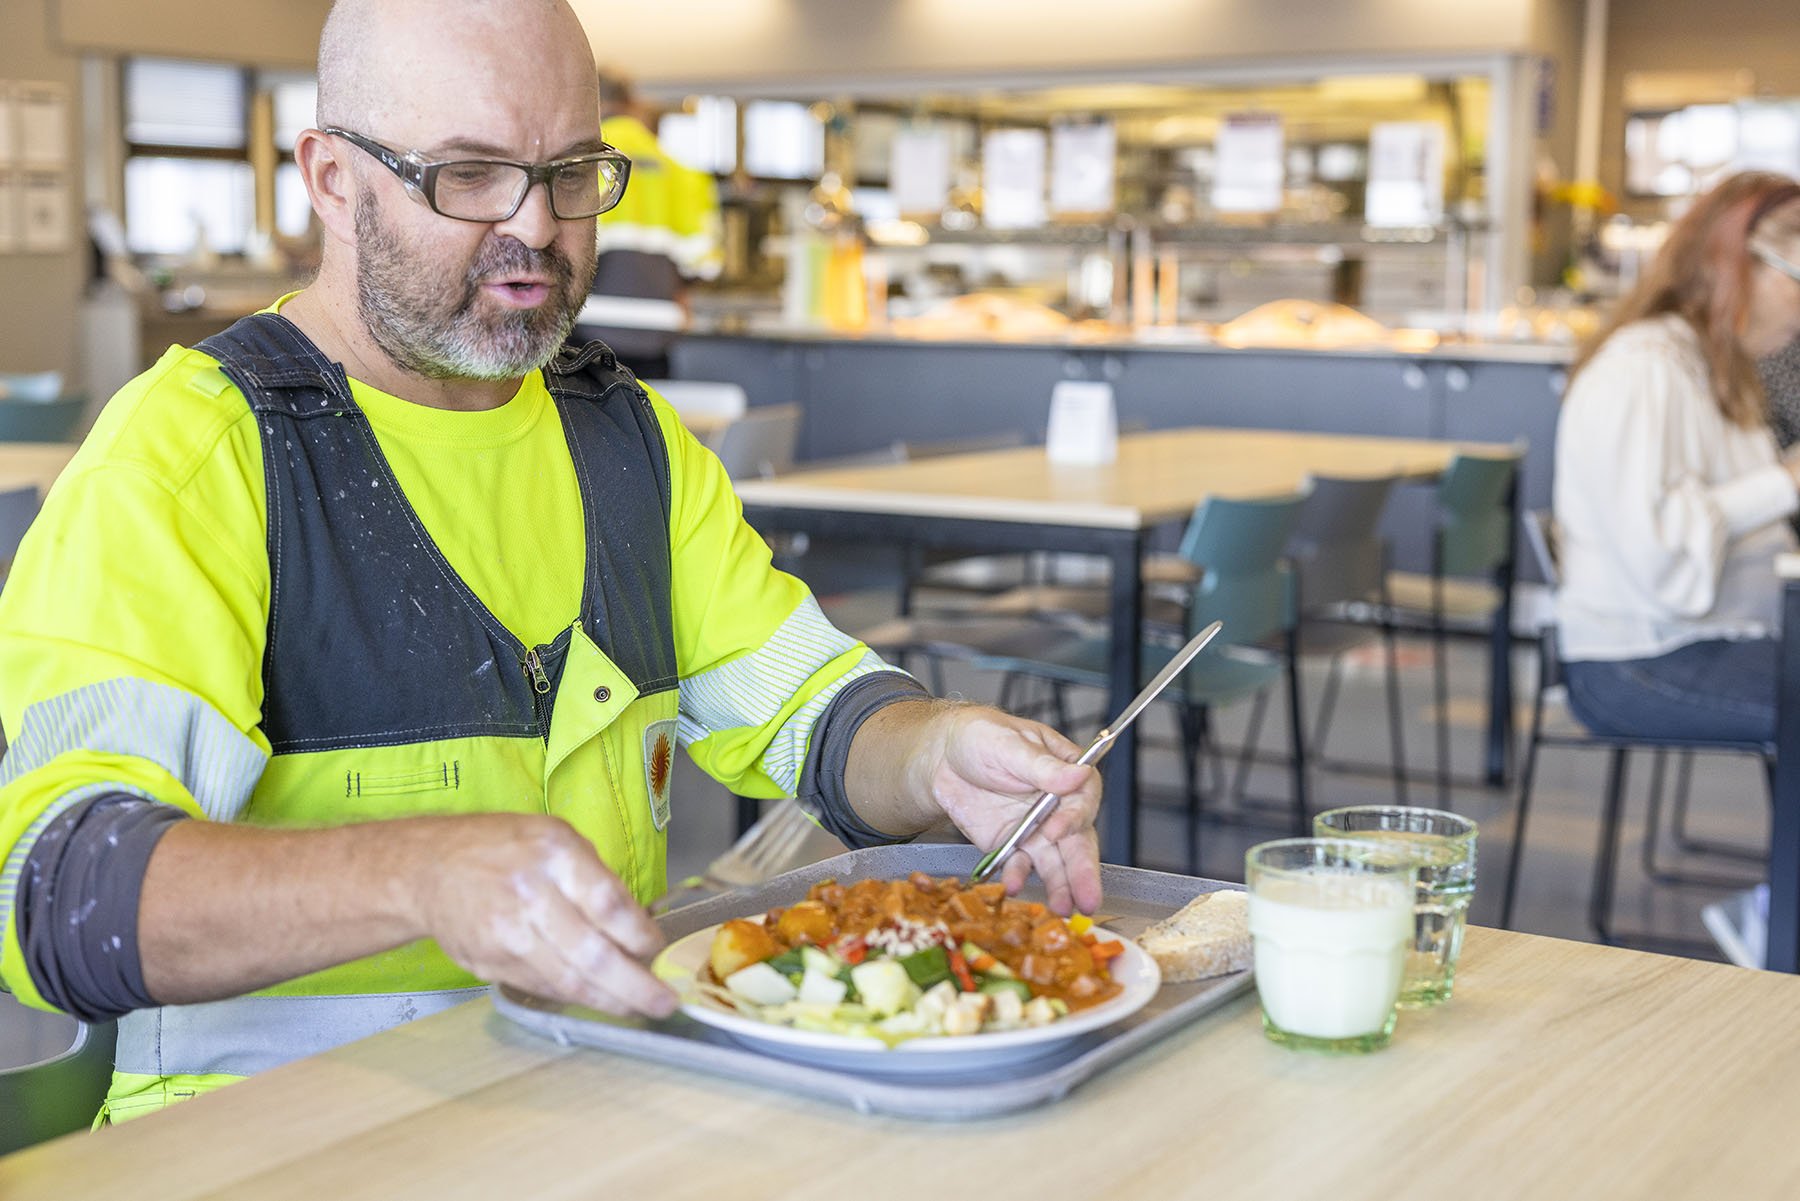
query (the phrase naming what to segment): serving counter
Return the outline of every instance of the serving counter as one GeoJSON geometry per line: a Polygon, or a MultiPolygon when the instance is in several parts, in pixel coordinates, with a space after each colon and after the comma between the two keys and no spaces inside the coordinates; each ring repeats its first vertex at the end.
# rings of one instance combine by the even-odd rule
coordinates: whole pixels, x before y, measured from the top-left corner
{"type": "MultiPolygon", "coordinates": [[[[901,443],[930,443],[1008,435],[1042,441],[1053,385],[1069,378],[1111,382],[1122,427],[1151,430],[1204,425],[1472,442],[1528,443],[1520,495],[1525,510],[1549,507],[1555,425],[1570,352],[1562,347],[1446,343],[1430,351],[1237,349],[1205,343],[1122,338],[1108,341],[923,340],[773,328],[749,333],[689,332],[673,349],[674,374],[685,379],[733,381],[745,387],[752,404],[799,403],[803,413],[798,455],[803,461],[855,455],[901,443]]],[[[1396,496],[1387,523],[1398,566],[1417,571],[1428,567],[1429,496],[1420,488],[1396,496]]]]}
{"type": "Polygon", "coordinates": [[[295,1199],[722,1198],[916,1199],[957,1193],[996,1201],[1061,1197],[1217,1198],[1266,1195],[1351,1201],[1421,1194],[1452,1197],[1787,1198],[1800,1194],[1800,1153],[1787,1116],[1800,1106],[1800,978],[1477,928],[1470,931],[1452,1004],[1403,1016],[1391,1048],[1362,1058],[1288,1052],[1264,1040],[1253,994],[1199,1019],[1049,1107],[1006,1118],[951,1124],[867,1116],[666,1065],[555,1045],[510,1026],[485,998],[96,1135],[76,1134],[0,1161],[0,1196],[46,1200],[108,1197],[295,1199]]]}

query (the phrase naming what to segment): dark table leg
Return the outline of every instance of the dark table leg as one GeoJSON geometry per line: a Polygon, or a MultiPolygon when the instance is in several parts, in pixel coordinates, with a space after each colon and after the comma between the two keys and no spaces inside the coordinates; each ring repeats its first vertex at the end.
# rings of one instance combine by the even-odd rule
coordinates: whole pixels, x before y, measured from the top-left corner
{"type": "Polygon", "coordinates": [[[761,803],[759,799],[738,795],[734,796],[736,836],[741,837],[754,825],[761,815],[761,803]]]}
{"type": "MultiPolygon", "coordinates": [[[[1490,634],[1490,670],[1485,768],[1486,783],[1499,788],[1506,784],[1514,733],[1512,675],[1511,663],[1513,596],[1516,568],[1516,551],[1509,549],[1505,559],[1495,570],[1495,584],[1499,591],[1499,602],[1494,612],[1490,634]]],[[[1515,548],[1520,527],[1518,517],[1519,493],[1518,479],[1515,473],[1507,495],[1509,548],[1515,548]]]]}
{"type": "Polygon", "coordinates": [[[1783,626],[1778,677],[1777,759],[1772,776],[1773,812],[1768,868],[1770,899],[1766,968],[1791,973],[1800,972],[1800,581],[1783,584],[1783,626]]]}
{"type": "MultiPolygon", "coordinates": [[[[1109,718],[1125,710],[1141,688],[1142,640],[1141,531],[1131,530],[1109,536],[1107,550],[1110,572],[1110,608],[1109,685],[1106,712],[1109,718]]],[[[1102,766],[1104,790],[1099,823],[1100,859],[1107,864],[1136,865],[1138,813],[1137,776],[1137,739],[1134,725],[1121,733],[1102,766]]]]}

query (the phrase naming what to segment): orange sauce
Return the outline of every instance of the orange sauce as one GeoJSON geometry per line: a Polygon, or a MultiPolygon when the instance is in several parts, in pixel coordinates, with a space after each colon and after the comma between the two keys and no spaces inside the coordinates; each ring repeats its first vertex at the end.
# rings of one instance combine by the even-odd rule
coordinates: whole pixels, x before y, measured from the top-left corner
{"type": "Polygon", "coordinates": [[[1107,1001],[1121,992],[1106,966],[1096,962],[1083,941],[1069,930],[1066,921],[1039,903],[1008,898],[999,882],[968,886],[956,878],[935,878],[916,872],[904,880],[868,880],[847,885],[828,880],[812,887],[805,901],[769,911],[764,924],[782,951],[807,943],[825,947],[905,923],[942,924],[957,947],[966,941],[988,952],[1024,981],[1035,995],[1062,999],[1073,1011],[1107,1001]]]}

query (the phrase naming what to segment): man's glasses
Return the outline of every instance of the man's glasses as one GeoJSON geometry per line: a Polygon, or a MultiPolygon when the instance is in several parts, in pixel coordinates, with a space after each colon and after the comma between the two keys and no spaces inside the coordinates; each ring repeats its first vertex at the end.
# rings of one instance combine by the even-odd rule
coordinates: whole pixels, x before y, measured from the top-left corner
{"type": "Polygon", "coordinates": [[[1790,261],[1767,246],[1753,241],[1749,247],[1751,254],[1776,271],[1800,283],[1800,265],[1790,261]]]}
{"type": "Polygon", "coordinates": [[[401,180],[411,196],[444,217],[488,224],[507,220],[516,214],[533,185],[544,182],[552,213],[561,220],[590,219],[613,208],[623,196],[630,171],[630,160],[621,152],[604,144],[598,152],[538,164],[492,159],[430,160],[415,150],[399,151],[357,133],[333,126],[323,128],[324,133],[343,138],[372,156],[401,180]]]}

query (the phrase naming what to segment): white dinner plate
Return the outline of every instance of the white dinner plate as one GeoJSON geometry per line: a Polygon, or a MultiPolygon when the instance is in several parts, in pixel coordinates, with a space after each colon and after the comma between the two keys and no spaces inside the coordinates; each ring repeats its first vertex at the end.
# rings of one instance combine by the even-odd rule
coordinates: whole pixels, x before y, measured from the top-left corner
{"type": "Polygon", "coordinates": [[[1112,975],[1123,991],[1109,1001],[1071,1013],[1047,1026],[960,1036],[921,1036],[892,1046],[870,1037],[802,1030],[763,1021],[737,1012],[694,990],[695,976],[707,962],[718,924],[689,934],[667,947],[654,962],[653,971],[678,991],[686,1015],[758,1050],[779,1057],[816,1066],[880,1075],[960,1075],[1028,1061],[1056,1053],[1077,1036],[1108,1026],[1138,1011],[1157,993],[1161,980],[1157,963],[1134,943],[1103,930],[1093,931],[1102,940],[1123,942],[1126,950],[1112,961],[1112,975]]]}

